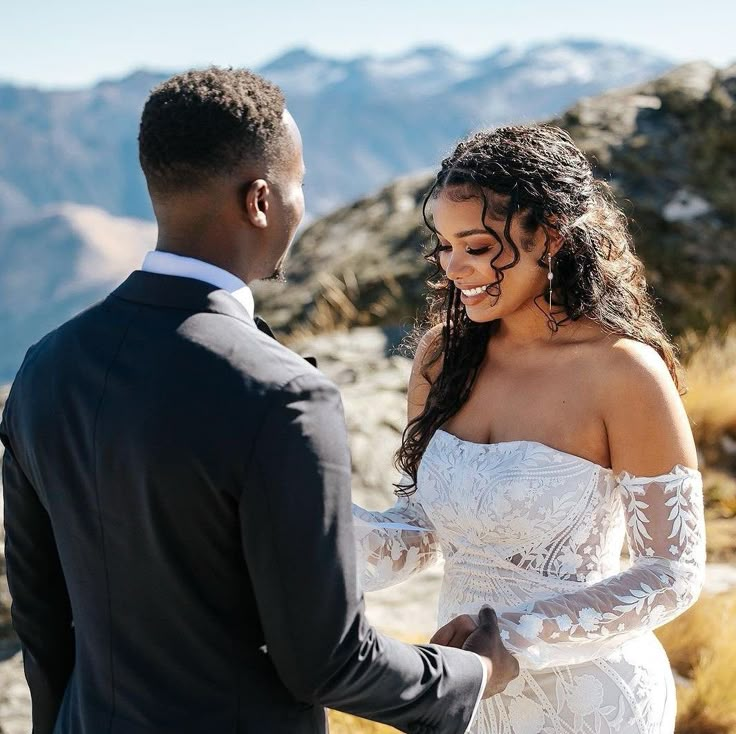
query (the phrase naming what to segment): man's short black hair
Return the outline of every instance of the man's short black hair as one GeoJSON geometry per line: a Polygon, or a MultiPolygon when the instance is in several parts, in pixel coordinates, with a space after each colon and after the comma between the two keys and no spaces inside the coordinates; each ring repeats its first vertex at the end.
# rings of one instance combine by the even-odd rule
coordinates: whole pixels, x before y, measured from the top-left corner
{"type": "Polygon", "coordinates": [[[285,106],[284,96],[277,86],[248,70],[211,67],[205,70],[194,70],[171,77],[153,90],[144,106],[139,131],[139,161],[152,192],[163,193],[196,189],[211,178],[231,173],[245,161],[262,161],[268,163],[270,158],[278,155],[278,144],[284,137],[283,113],[285,106]]]}

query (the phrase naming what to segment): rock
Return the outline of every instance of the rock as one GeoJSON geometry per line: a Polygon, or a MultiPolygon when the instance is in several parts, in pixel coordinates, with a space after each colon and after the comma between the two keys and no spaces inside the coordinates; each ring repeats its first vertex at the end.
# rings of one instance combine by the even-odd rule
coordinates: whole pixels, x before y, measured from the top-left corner
{"type": "Polygon", "coordinates": [[[23,672],[21,655],[18,654],[4,662],[0,657],[0,734],[27,734],[31,728],[31,706],[30,695],[23,672]]]}
{"type": "Polygon", "coordinates": [[[706,573],[704,587],[704,593],[709,594],[716,594],[726,592],[736,587],[736,566],[732,563],[709,563],[706,568],[706,573]]]}
{"type": "Polygon", "coordinates": [[[315,356],[322,371],[339,385],[343,399],[351,449],[353,473],[353,494],[357,502],[370,509],[383,509],[394,503],[393,484],[399,480],[399,474],[392,466],[394,453],[399,448],[401,435],[406,423],[406,393],[411,365],[410,359],[396,353],[398,334],[394,331],[371,327],[366,327],[303,339],[291,345],[301,354],[315,356]]]}
{"type": "MultiPolygon", "coordinates": [[[[687,64],[649,83],[582,100],[554,122],[566,128],[595,165],[597,175],[611,182],[622,206],[631,219],[636,248],[644,262],[667,327],[676,335],[690,328],[699,330],[736,319],[736,65],[720,71],[704,63],[687,64]]],[[[295,245],[288,264],[289,285],[257,284],[256,291],[260,311],[282,335],[304,330],[320,332],[340,326],[377,325],[400,327],[412,324],[423,307],[427,290],[424,284],[432,269],[420,256],[428,237],[422,223],[421,202],[431,182],[431,173],[401,179],[370,197],[342,209],[308,227],[295,245]]]]}
{"type": "Polygon", "coordinates": [[[703,62],[686,64],[649,83],[583,100],[554,122],[566,128],[589,157],[597,163],[598,175],[610,180],[631,221],[636,247],[646,266],[648,278],[661,302],[659,309],[669,329],[677,334],[689,328],[702,330],[714,324],[725,325],[736,318],[736,65],[720,71],[703,62]]]}
{"type": "Polygon", "coordinates": [[[353,326],[382,324],[397,325],[412,321],[424,299],[425,287],[424,282],[433,269],[421,259],[420,251],[425,236],[419,209],[429,181],[429,174],[424,173],[400,179],[375,195],[344,208],[310,226],[293,247],[287,262],[288,285],[266,282],[254,283],[257,304],[274,329],[283,333],[298,332],[301,326],[313,333],[321,333],[342,325],[353,326]]]}
{"type": "MultiPolygon", "coordinates": [[[[30,729],[30,696],[23,672],[21,655],[17,654],[18,644],[10,623],[10,600],[5,573],[2,485],[0,480],[0,734],[26,734],[30,729]]],[[[0,418],[9,390],[9,386],[0,386],[0,418]]],[[[2,462],[3,448],[0,442],[0,465],[2,462]]]]}

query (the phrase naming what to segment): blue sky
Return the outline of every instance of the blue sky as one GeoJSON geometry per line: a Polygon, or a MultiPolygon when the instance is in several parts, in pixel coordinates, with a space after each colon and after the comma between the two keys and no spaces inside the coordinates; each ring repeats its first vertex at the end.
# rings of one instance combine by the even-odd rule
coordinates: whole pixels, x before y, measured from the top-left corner
{"type": "Polygon", "coordinates": [[[732,0],[700,0],[696,3],[680,3],[676,0],[615,0],[611,2],[587,2],[527,0],[460,0],[453,2],[430,0],[372,0],[368,2],[289,0],[257,3],[233,0],[129,0],[107,4],[97,0],[6,0],[0,12],[0,79],[46,87],[80,87],[102,78],[120,77],[137,67],[169,71],[209,64],[256,66],[297,45],[330,55],[348,57],[366,53],[388,56],[418,45],[439,44],[467,55],[479,55],[505,44],[525,44],[564,37],[591,38],[619,41],[648,48],[677,60],[705,59],[720,66],[736,61],[736,2],[732,0]]]}

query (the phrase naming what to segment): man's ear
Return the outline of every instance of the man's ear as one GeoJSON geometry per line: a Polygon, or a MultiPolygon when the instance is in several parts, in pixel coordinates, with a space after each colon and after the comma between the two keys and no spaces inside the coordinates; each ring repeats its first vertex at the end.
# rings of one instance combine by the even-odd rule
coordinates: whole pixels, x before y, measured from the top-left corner
{"type": "Polygon", "coordinates": [[[262,179],[257,179],[243,187],[243,192],[241,198],[241,204],[243,207],[244,215],[253,226],[260,229],[266,228],[268,224],[268,214],[270,194],[270,188],[268,182],[262,179]]]}

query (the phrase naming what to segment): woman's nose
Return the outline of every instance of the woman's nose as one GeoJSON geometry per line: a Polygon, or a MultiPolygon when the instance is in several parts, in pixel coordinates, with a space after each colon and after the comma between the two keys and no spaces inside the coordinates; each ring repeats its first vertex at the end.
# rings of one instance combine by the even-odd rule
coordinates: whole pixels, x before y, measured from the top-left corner
{"type": "Polygon", "coordinates": [[[472,269],[467,259],[467,254],[463,252],[456,252],[447,252],[447,258],[445,262],[445,272],[448,278],[452,280],[455,280],[467,275],[472,269]]]}

